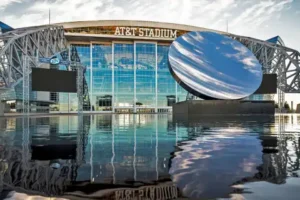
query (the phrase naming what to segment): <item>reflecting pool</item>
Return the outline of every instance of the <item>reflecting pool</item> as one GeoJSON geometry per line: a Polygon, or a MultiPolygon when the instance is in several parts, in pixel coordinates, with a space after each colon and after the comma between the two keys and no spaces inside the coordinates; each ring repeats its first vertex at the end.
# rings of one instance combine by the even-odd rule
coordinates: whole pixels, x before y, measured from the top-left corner
{"type": "Polygon", "coordinates": [[[262,116],[216,117],[211,116],[185,119],[175,119],[170,115],[128,115],[124,114],[116,115],[102,114],[104,115],[62,116],[53,116],[22,118],[0,118],[0,199],[58,199],[116,199],[120,200],[137,199],[152,199],[156,200],[179,199],[279,199],[300,199],[300,115],[283,115],[271,117],[262,116]]]}

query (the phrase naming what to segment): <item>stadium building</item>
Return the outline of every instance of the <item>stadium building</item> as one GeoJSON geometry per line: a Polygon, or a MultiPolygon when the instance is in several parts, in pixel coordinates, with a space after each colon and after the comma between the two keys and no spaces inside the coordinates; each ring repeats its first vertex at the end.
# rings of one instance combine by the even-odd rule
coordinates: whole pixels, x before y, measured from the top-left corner
{"type": "MultiPolygon", "coordinates": [[[[192,26],[167,23],[140,21],[112,20],[103,20],[99,21],[85,21],[54,24],[56,26],[63,26],[64,34],[70,47],[76,47],[81,62],[85,68],[85,80],[88,94],[83,105],[83,111],[94,112],[142,112],[150,113],[157,112],[170,112],[174,103],[186,100],[187,96],[187,92],[180,86],[176,82],[169,72],[168,63],[168,50],[170,45],[174,39],[190,31],[211,31],[226,34],[228,33],[192,26]]],[[[67,93],[30,92],[30,100],[32,105],[48,106],[52,112],[76,112],[78,107],[77,94],[67,93]]],[[[21,87],[15,86],[15,94],[16,104],[18,104],[22,91],[21,87]]],[[[14,100],[8,96],[2,95],[2,101],[14,100]]],[[[268,43],[278,43],[279,37],[267,42],[268,43]]],[[[277,51],[268,51],[273,56],[277,51]]],[[[256,96],[255,98],[261,100],[263,96],[256,96]]]]}
{"type": "MultiPolygon", "coordinates": [[[[172,104],[176,102],[186,100],[187,92],[177,84],[171,75],[168,68],[168,50],[170,45],[175,38],[189,31],[197,31],[208,30],[202,28],[177,24],[137,21],[121,21],[101,21],[79,22],[62,23],[65,30],[65,34],[69,43],[77,48],[81,61],[87,68],[85,76],[88,81],[89,94],[91,102],[91,111],[101,111],[132,112],[135,110],[138,112],[166,112],[170,111],[172,104]]],[[[59,98],[60,110],[66,110],[67,106],[61,106],[68,104],[68,99],[61,96],[59,98]]],[[[77,104],[72,100],[76,98],[69,98],[71,109],[77,104]]]]}

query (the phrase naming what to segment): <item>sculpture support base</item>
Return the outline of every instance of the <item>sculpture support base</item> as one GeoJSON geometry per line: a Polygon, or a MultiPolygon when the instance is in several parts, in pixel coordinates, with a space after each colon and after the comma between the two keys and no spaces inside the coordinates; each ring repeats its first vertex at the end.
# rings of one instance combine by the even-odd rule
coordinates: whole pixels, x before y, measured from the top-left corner
{"type": "Polygon", "coordinates": [[[255,114],[264,115],[275,115],[275,105],[274,101],[249,101],[227,100],[187,100],[189,101],[180,102],[173,105],[173,115],[189,115],[187,116],[194,115],[192,116],[199,115],[251,115],[255,114]]]}

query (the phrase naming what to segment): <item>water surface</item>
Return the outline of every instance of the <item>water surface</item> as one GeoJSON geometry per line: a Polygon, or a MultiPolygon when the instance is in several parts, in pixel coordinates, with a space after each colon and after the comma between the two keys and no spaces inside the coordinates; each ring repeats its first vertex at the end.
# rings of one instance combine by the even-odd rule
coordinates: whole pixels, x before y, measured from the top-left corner
{"type": "Polygon", "coordinates": [[[60,199],[202,199],[299,199],[300,195],[300,136],[300,115],[287,115],[271,117],[262,116],[218,117],[214,116],[185,119],[173,119],[172,115],[123,115],[116,115],[52,116],[48,117],[14,118],[0,118],[0,199],[60,199]]]}

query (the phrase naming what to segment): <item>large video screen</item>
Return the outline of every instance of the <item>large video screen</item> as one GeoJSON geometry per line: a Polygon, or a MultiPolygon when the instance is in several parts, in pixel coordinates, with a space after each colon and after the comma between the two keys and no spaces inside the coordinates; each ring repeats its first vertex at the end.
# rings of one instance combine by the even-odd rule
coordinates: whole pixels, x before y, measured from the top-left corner
{"type": "Polygon", "coordinates": [[[260,86],[254,94],[273,94],[277,93],[277,74],[263,74],[263,78],[262,82],[260,86]]]}
{"type": "Polygon", "coordinates": [[[65,71],[53,69],[33,68],[32,69],[32,91],[38,91],[59,92],[77,93],[76,84],[76,72],[74,71],[65,71]]]}

